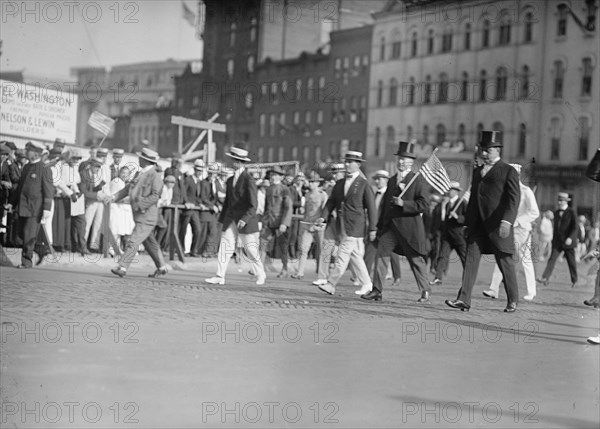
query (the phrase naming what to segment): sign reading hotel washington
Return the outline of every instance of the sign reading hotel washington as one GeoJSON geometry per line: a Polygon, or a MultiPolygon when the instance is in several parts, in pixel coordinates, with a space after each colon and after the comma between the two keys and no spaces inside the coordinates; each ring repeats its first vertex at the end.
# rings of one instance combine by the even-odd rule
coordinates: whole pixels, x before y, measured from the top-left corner
{"type": "Polygon", "coordinates": [[[28,85],[4,80],[0,80],[0,134],[4,136],[13,136],[31,140],[53,141],[57,138],[61,138],[70,143],[74,143],[76,135],[77,105],[77,95],[48,87],[28,85]]]}

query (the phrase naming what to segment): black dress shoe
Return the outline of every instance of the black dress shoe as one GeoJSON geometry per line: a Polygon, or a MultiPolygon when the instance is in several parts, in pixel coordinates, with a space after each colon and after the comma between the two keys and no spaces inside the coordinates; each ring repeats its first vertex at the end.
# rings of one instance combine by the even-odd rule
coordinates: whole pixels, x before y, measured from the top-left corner
{"type": "Polygon", "coordinates": [[[425,303],[430,302],[430,296],[429,292],[425,291],[423,291],[421,297],[416,301],[420,303],[425,303]]]}
{"type": "Polygon", "coordinates": [[[366,294],[362,295],[361,294],[361,298],[367,300],[377,301],[381,301],[382,299],[382,293],[375,289],[374,289],[366,294]]]}
{"type": "Polygon", "coordinates": [[[159,276],[163,276],[167,274],[168,272],[167,268],[158,268],[160,269],[156,269],[154,273],[148,275],[148,277],[153,278],[158,278],[159,276]]]}
{"type": "Polygon", "coordinates": [[[504,312],[511,313],[516,311],[517,307],[517,303],[508,303],[506,309],[505,307],[504,312]]]}
{"type": "Polygon", "coordinates": [[[589,300],[585,300],[583,303],[588,306],[591,306],[595,308],[598,308],[600,304],[600,300],[593,298],[589,300]]]}
{"type": "Polygon", "coordinates": [[[458,300],[447,300],[445,301],[446,305],[450,306],[450,307],[459,309],[462,311],[466,311],[467,313],[470,309],[470,306],[463,302],[463,301],[456,299],[458,300]]]}
{"type": "Polygon", "coordinates": [[[123,269],[119,267],[120,268],[115,268],[111,269],[111,272],[116,275],[122,278],[126,275],[126,271],[123,269]]]}

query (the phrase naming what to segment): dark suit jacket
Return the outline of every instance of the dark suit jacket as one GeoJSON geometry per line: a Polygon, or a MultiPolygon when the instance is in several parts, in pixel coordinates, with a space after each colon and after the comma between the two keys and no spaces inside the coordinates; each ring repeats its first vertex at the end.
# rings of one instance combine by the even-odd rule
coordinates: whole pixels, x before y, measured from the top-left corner
{"type": "Polygon", "coordinates": [[[365,225],[368,223],[370,231],[375,231],[377,220],[377,208],[375,204],[374,192],[368,182],[363,176],[359,175],[352,184],[346,195],[344,195],[344,190],[346,179],[341,179],[337,181],[325,206],[322,212],[321,217],[327,220],[331,211],[336,210],[337,214],[337,222],[343,222],[344,229],[347,236],[360,238],[364,237],[365,231],[365,225]],[[364,213],[366,208],[367,214],[364,213]]]}
{"type": "Polygon", "coordinates": [[[171,175],[175,177],[176,181],[175,185],[173,189],[173,195],[172,199],[171,204],[182,204],[184,200],[185,190],[185,177],[182,172],[178,169],[173,167],[168,167],[164,173],[164,177],[171,175]]]}
{"type": "MultiPolygon", "coordinates": [[[[420,175],[407,190],[403,197],[404,205],[400,207],[393,203],[392,197],[399,196],[402,191],[397,183],[398,175],[396,174],[388,181],[388,187],[382,201],[383,209],[380,216],[378,224],[378,234],[379,236],[393,228],[397,235],[401,237],[402,241],[420,255],[426,255],[429,250],[429,244],[426,239],[424,223],[421,214],[428,210],[428,203],[425,193],[426,186],[423,178],[420,175]]],[[[412,179],[415,173],[411,172],[400,182],[407,185],[412,179]]],[[[394,250],[394,252],[402,255],[406,255],[405,250],[400,247],[394,250]]]]}
{"type": "Polygon", "coordinates": [[[254,179],[244,170],[239,177],[235,187],[233,185],[234,177],[230,177],[226,183],[226,195],[219,221],[223,226],[223,232],[227,229],[232,222],[236,223],[240,220],[246,221],[246,226],[238,232],[245,234],[255,233],[259,231],[258,224],[258,219],[256,215],[257,205],[257,188],[254,179]]]}
{"type": "Polygon", "coordinates": [[[218,206],[220,205],[218,201],[218,196],[217,194],[220,188],[220,184],[218,180],[215,179],[215,191],[213,191],[210,179],[208,177],[201,181],[200,202],[209,210],[200,211],[200,220],[204,222],[212,221],[216,221],[215,214],[218,206]]]}
{"type": "Polygon", "coordinates": [[[13,205],[18,206],[17,212],[20,217],[33,217],[41,219],[44,210],[51,211],[54,193],[54,187],[52,183],[52,172],[41,160],[33,164],[29,163],[24,166],[17,190],[13,196],[13,205]]]}
{"type": "Polygon", "coordinates": [[[485,176],[481,177],[482,167],[477,167],[473,173],[471,189],[471,194],[466,213],[467,237],[468,242],[474,241],[478,236],[487,235],[489,246],[482,249],[482,253],[487,254],[493,253],[497,250],[512,254],[514,250],[514,236],[512,227],[508,238],[500,238],[499,233],[499,228],[502,220],[508,221],[512,225],[515,221],[520,200],[520,188],[518,174],[515,169],[503,161],[499,159],[485,176]]]}
{"type": "Polygon", "coordinates": [[[465,217],[467,209],[467,203],[459,196],[457,200],[452,204],[449,203],[446,208],[446,217],[456,208],[456,214],[458,215],[458,219],[452,218],[448,218],[442,222],[441,227],[442,236],[444,234],[458,238],[459,237],[464,237],[464,231],[465,217]]]}
{"type": "Polygon", "coordinates": [[[197,206],[201,204],[201,198],[202,180],[198,178],[198,183],[195,182],[193,176],[187,176],[184,180],[184,191],[182,203],[189,203],[193,204],[197,206]]]}
{"type": "Polygon", "coordinates": [[[560,217],[558,209],[554,213],[554,233],[552,242],[552,246],[560,250],[568,249],[572,249],[576,247],[578,240],[578,229],[576,216],[574,210],[568,207],[560,217]],[[570,237],[572,241],[571,245],[567,246],[564,241],[570,237]]]}

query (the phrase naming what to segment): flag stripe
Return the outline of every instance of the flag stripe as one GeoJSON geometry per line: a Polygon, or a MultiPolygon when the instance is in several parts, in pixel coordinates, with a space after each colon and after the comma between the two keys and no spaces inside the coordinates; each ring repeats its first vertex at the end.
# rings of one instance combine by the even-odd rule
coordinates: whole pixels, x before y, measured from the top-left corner
{"type": "Polygon", "coordinates": [[[107,135],[109,134],[115,122],[115,120],[97,111],[93,111],[88,120],[88,124],[93,128],[101,132],[102,134],[107,135]]]}
{"type": "Polygon", "coordinates": [[[443,165],[433,153],[428,160],[421,166],[421,173],[428,183],[439,193],[444,194],[451,188],[450,180],[443,165]]]}

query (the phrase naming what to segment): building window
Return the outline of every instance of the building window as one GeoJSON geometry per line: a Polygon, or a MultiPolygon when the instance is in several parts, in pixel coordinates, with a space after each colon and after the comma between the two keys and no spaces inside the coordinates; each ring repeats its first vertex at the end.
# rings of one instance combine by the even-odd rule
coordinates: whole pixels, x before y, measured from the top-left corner
{"type": "Polygon", "coordinates": [[[490,24],[489,20],[486,19],[483,24],[482,41],[482,47],[486,48],[489,47],[490,39],[490,24]]]}
{"type": "Polygon", "coordinates": [[[381,132],[379,127],[376,127],[375,129],[374,142],[375,156],[377,157],[381,156],[380,152],[380,148],[381,132]]]}
{"type": "Polygon", "coordinates": [[[349,57],[344,57],[343,60],[343,69],[345,70],[349,69],[350,61],[349,62],[349,57]]]}
{"type": "Polygon", "coordinates": [[[270,116],[269,129],[269,134],[272,138],[273,137],[275,136],[276,122],[276,116],[275,114],[271,114],[270,116]]]}
{"type": "Polygon", "coordinates": [[[588,157],[589,146],[589,142],[590,130],[589,121],[587,117],[581,117],[579,120],[579,155],[578,159],[581,161],[587,161],[588,157]]]}
{"type": "Polygon", "coordinates": [[[465,126],[463,123],[459,124],[458,131],[457,141],[462,142],[463,142],[464,145],[466,131],[466,127],[465,126]]]}
{"type": "Polygon", "coordinates": [[[407,89],[408,103],[409,105],[413,105],[415,101],[415,81],[414,77],[410,77],[409,82],[407,85],[407,89]]]}
{"type": "Polygon", "coordinates": [[[367,68],[369,64],[369,55],[365,54],[362,58],[362,66],[363,68],[367,68]]]}
{"type": "Polygon", "coordinates": [[[293,114],[293,124],[295,125],[299,125],[300,123],[300,113],[299,111],[295,111],[293,114]]]}
{"type": "Polygon", "coordinates": [[[248,92],[245,96],[245,107],[248,109],[252,109],[253,107],[254,100],[253,98],[253,94],[252,92],[248,92]]]}
{"type": "Polygon", "coordinates": [[[435,40],[434,31],[433,29],[429,29],[428,33],[428,37],[427,46],[428,46],[427,50],[428,54],[433,54],[434,52],[434,46],[435,40]]]}
{"type": "Polygon", "coordinates": [[[317,111],[316,122],[318,125],[322,125],[323,123],[323,110],[319,110],[317,111]]]}
{"type": "Polygon", "coordinates": [[[531,42],[533,38],[533,16],[532,12],[527,12],[525,16],[524,37],[524,42],[531,42]]]}
{"type": "Polygon", "coordinates": [[[274,149],[273,147],[269,147],[267,153],[268,151],[268,162],[274,162],[274,149]]]}
{"type": "Polygon", "coordinates": [[[382,107],[383,95],[383,81],[379,80],[378,82],[377,91],[377,107],[382,107]]]}
{"type": "Polygon", "coordinates": [[[307,79],[307,83],[306,98],[308,100],[313,100],[314,96],[314,79],[311,77],[307,79]]]}
{"type": "Polygon", "coordinates": [[[343,96],[340,100],[340,107],[339,118],[339,122],[344,123],[346,119],[345,112],[346,114],[347,104],[347,99],[344,97],[343,96]]]}
{"type": "Polygon", "coordinates": [[[481,136],[481,133],[484,129],[484,127],[482,123],[478,123],[477,127],[477,131],[476,140],[479,145],[479,140],[481,136]]]}
{"type": "Polygon", "coordinates": [[[444,103],[448,101],[448,79],[447,74],[443,73],[440,75],[439,90],[439,94],[438,103],[444,103]]]}
{"type": "Polygon", "coordinates": [[[438,146],[442,146],[442,145],[446,140],[446,129],[444,125],[439,123],[436,127],[436,145],[438,146]]]}
{"type": "Polygon", "coordinates": [[[465,25],[464,42],[464,49],[466,50],[470,50],[471,46],[471,25],[472,24],[468,23],[465,25]]]}
{"type": "Polygon", "coordinates": [[[357,122],[358,118],[358,98],[354,96],[353,95],[350,99],[350,115],[349,119],[351,123],[353,123],[357,122]]]}
{"type": "Polygon", "coordinates": [[[341,70],[341,58],[336,58],[334,64],[334,69],[337,71],[341,70]]]}
{"type": "Polygon", "coordinates": [[[567,30],[567,26],[568,8],[564,7],[559,9],[558,15],[557,28],[557,36],[566,36],[567,30]]]}
{"type": "Polygon", "coordinates": [[[487,83],[487,74],[485,70],[482,70],[480,74],[480,98],[479,96],[480,101],[486,101],[486,95],[487,87],[486,89],[487,83]]]}
{"type": "Polygon", "coordinates": [[[582,85],[581,96],[591,96],[592,92],[592,74],[593,70],[591,58],[584,58],[582,61],[583,74],[582,75],[582,85]]]}
{"type": "Polygon", "coordinates": [[[353,68],[357,69],[361,67],[360,66],[361,61],[360,56],[356,55],[353,59],[353,68]]]}
{"type": "Polygon", "coordinates": [[[385,61],[385,37],[381,37],[380,42],[380,61],[385,61]]]}
{"type": "Polygon", "coordinates": [[[251,20],[250,29],[250,40],[251,42],[255,42],[257,33],[257,20],[254,16],[251,20]]]}
{"type": "Polygon", "coordinates": [[[417,32],[413,32],[412,34],[411,49],[411,55],[412,57],[416,57],[417,56],[417,52],[418,40],[417,32]]]}
{"type": "Polygon", "coordinates": [[[451,31],[452,30],[448,30],[443,34],[442,39],[442,52],[445,53],[450,52],[452,49],[452,45],[453,35],[451,31]]]}
{"type": "MultiPolygon", "coordinates": [[[[395,130],[393,126],[388,126],[386,130],[386,146],[384,147],[391,147],[394,145],[396,138],[395,134],[395,130]]],[[[385,148],[381,152],[383,156],[387,155],[385,148]]]]}
{"type": "Polygon", "coordinates": [[[322,150],[320,146],[316,146],[315,149],[315,160],[316,162],[320,162],[322,158],[322,150]]]}
{"type": "Polygon", "coordinates": [[[399,59],[401,55],[401,41],[397,40],[396,39],[393,43],[392,48],[392,58],[395,59],[399,59]]]}
{"type": "Polygon", "coordinates": [[[296,88],[296,96],[294,100],[294,101],[298,101],[301,99],[302,95],[302,79],[296,79],[295,90],[296,88]]]}
{"type": "Polygon", "coordinates": [[[248,57],[247,63],[247,67],[248,73],[254,73],[255,67],[255,57],[252,55],[248,57]]]}
{"type": "Polygon", "coordinates": [[[554,61],[554,79],[553,96],[556,100],[562,98],[563,90],[564,75],[565,71],[563,61],[554,61]]]}
{"type": "Polygon", "coordinates": [[[398,84],[396,79],[392,78],[390,81],[389,103],[390,106],[395,106],[397,103],[397,94],[398,84]]]}
{"type": "Polygon", "coordinates": [[[366,96],[361,96],[360,98],[359,117],[359,121],[362,122],[366,120],[367,100],[366,96]]]}
{"type": "Polygon", "coordinates": [[[560,156],[560,143],[561,133],[560,120],[557,118],[552,118],[550,128],[551,143],[551,147],[550,160],[559,160],[560,156]]]}
{"type": "Polygon", "coordinates": [[[429,104],[431,101],[431,91],[432,93],[431,84],[431,76],[427,75],[425,79],[425,83],[424,100],[424,104],[429,104]]]}
{"type": "Polygon", "coordinates": [[[237,27],[236,23],[232,23],[230,27],[229,36],[229,43],[230,47],[234,47],[235,46],[236,38],[236,33],[237,27]]]}
{"type": "Polygon", "coordinates": [[[503,67],[497,68],[496,85],[496,99],[497,101],[506,99],[507,83],[507,70],[503,67]]]}
{"type": "Polygon", "coordinates": [[[530,74],[529,67],[525,64],[522,68],[521,77],[520,98],[523,99],[527,99],[529,96],[529,72],[530,74]]]}
{"type": "Polygon", "coordinates": [[[467,72],[463,72],[462,76],[461,91],[461,100],[463,101],[467,101],[468,99],[468,93],[469,89],[468,87],[469,81],[469,77],[467,72]]]}
{"type": "Polygon", "coordinates": [[[285,148],[281,146],[278,149],[278,160],[279,162],[283,162],[285,159],[285,148]]]}
{"type": "Polygon", "coordinates": [[[312,121],[312,115],[310,110],[306,110],[305,113],[304,121],[305,125],[310,126],[312,121]]]}
{"type": "Polygon", "coordinates": [[[428,125],[424,125],[423,128],[423,134],[422,136],[423,140],[423,144],[428,144],[429,142],[429,129],[428,125]]]}
{"type": "Polygon", "coordinates": [[[407,136],[406,138],[409,143],[413,137],[413,127],[409,125],[408,127],[407,125],[407,136]]]}
{"type": "Polygon", "coordinates": [[[227,73],[228,79],[233,79],[235,64],[233,59],[229,59],[227,62],[227,73]]]}
{"type": "Polygon", "coordinates": [[[526,136],[527,132],[525,123],[520,123],[519,131],[518,150],[518,156],[522,157],[525,156],[526,150],[526,136]]]}
{"type": "Polygon", "coordinates": [[[510,18],[505,13],[501,20],[499,31],[499,45],[506,45],[510,44],[511,34],[511,25],[510,18]]]}
{"type": "Polygon", "coordinates": [[[280,136],[281,136],[285,135],[286,127],[285,122],[286,124],[286,116],[285,112],[281,112],[279,116],[279,132],[280,136]]]}
{"type": "Polygon", "coordinates": [[[500,141],[503,141],[504,128],[502,123],[498,121],[497,121],[493,123],[492,128],[493,131],[498,131],[500,134],[500,141]]]}
{"type": "Polygon", "coordinates": [[[260,137],[264,137],[266,132],[266,116],[264,113],[259,115],[259,133],[260,137]]]}

